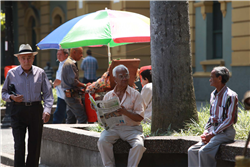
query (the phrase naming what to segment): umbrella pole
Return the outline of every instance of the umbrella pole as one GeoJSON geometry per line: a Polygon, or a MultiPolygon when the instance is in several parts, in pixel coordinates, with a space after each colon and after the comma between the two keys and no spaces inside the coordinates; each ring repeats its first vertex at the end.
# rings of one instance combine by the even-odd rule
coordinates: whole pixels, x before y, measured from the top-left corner
{"type": "Polygon", "coordinates": [[[110,44],[108,42],[108,65],[111,60],[111,55],[110,48],[110,44]]]}

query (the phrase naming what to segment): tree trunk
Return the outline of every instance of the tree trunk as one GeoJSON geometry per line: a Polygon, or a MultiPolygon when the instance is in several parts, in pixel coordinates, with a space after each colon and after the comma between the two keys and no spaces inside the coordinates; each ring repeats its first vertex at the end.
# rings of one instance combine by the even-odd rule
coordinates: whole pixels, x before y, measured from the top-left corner
{"type": "Polygon", "coordinates": [[[190,119],[198,120],[194,91],[191,65],[190,40],[188,10],[188,3],[184,1],[150,1],[150,8],[151,32],[151,57],[152,69],[153,91],[153,99],[152,106],[153,108],[151,132],[153,133],[157,131],[162,132],[167,130],[170,124],[172,129],[177,130],[184,127],[185,123],[190,121],[190,119]]]}

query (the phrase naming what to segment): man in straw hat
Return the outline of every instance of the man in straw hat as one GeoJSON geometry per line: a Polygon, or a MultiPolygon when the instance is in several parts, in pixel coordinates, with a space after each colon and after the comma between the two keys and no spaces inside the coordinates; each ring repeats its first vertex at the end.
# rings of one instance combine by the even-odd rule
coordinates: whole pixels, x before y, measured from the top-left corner
{"type": "Polygon", "coordinates": [[[8,102],[13,102],[13,107],[11,111],[11,123],[15,145],[14,144],[15,149],[14,164],[15,167],[37,167],[39,162],[40,151],[42,132],[43,124],[49,121],[51,109],[54,101],[53,97],[52,90],[50,83],[43,69],[32,65],[37,52],[33,52],[29,44],[22,44],[19,48],[19,53],[14,54],[18,59],[20,65],[8,71],[8,73],[2,89],[2,99],[8,102]],[[28,154],[27,159],[25,165],[25,137],[27,127],[29,132],[28,147],[28,154]],[[41,103],[42,99],[44,102],[44,109],[41,103]],[[10,91],[10,85],[15,88],[10,91]]]}
{"type": "Polygon", "coordinates": [[[211,105],[210,110],[210,116],[208,121],[205,127],[205,131],[201,136],[201,140],[196,144],[192,146],[188,149],[188,167],[216,167],[216,161],[215,156],[221,144],[224,143],[233,142],[235,135],[235,130],[233,125],[237,120],[238,100],[238,96],[236,93],[226,86],[226,84],[229,79],[229,71],[225,66],[214,67],[211,73],[209,81],[211,86],[215,87],[215,90],[211,94],[210,101],[211,105]]]}

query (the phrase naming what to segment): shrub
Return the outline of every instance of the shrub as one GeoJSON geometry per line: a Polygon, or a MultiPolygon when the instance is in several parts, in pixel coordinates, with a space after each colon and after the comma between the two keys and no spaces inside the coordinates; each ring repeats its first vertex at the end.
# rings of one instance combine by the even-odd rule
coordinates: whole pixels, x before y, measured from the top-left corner
{"type": "MultiPolygon", "coordinates": [[[[167,131],[164,133],[160,133],[156,132],[155,134],[151,134],[151,124],[149,123],[142,123],[144,134],[145,137],[152,136],[199,136],[203,133],[205,124],[206,124],[208,120],[210,115],[209,111],[210,107],[208,103],[198,112],[199,123],[194,120],[191,120],[191,123],[186,124],[184,129],[180,129],[180,131],[172,131],[171,129],[171,125],[169,126],[167,131]]],[[[235,139],[242,140],[246,140],[248,136],[248,134],[250,130],[250,112],[247,111],[242,108],[242,104],[240,104],[238,116],[238,120],[236,124],[234,124],[235,130],[236,130],[236,134],[235,139]]],[[[90,127],[89,130],[92,131],[100,132],[104,129],[99,125],[95,126],[97,127],[90,127]]]]}
{"type": "Polygon", "coordinates": [[[4,107],[6,105],[6,101],[3,100],[1,94],[2,96],[2,86],[4,85],[1,85],[0,88],[0,99],[1,99],[0,103],[0,107],[4,107]]]}
{"type": "Polygon", "coordinates": [[[57,98],[56,89],[54,88],[53,87],[52,91],[54,99],[54,100],[53,104],[56,105],[57,103],[57,98]]]}

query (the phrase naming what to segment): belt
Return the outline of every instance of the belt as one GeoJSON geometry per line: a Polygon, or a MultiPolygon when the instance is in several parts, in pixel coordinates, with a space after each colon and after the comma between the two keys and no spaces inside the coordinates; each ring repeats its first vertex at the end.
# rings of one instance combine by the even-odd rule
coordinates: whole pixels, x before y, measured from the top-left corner
{"type": "Polygon", "coordinates": [[[15,102],[12,104],[17,105],[27,106],[40,105],[41,103],[41,101],[37,101],[33,102],[15,102]]]}

